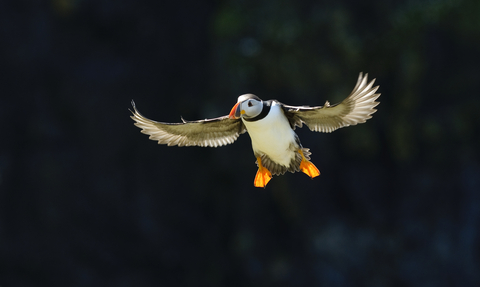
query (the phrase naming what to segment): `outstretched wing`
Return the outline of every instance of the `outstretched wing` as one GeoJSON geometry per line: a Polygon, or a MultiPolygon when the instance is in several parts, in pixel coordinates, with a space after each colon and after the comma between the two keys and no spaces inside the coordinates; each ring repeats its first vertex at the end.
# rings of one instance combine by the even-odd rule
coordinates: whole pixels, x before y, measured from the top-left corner
{"type": "Polygon", "coordinates": [[[371,116],[377,110],[373,108],[380,103],[375,101],[380,95],[380,93],[375,93],[380,86],[372,87],[375,81],[375,78],[367,84],[368,74],[360,73],[355,87],[348,97],[340,103],[332,105],[327,101],[324,106],[311,107],[305,106],[293,106],[283,105],[285,113],[290,122],[291,126],[295,129],[295,126],[301,127],[304,122],[312,131],[325,132],[332,132],[340,128],[365,122],[366,120],[371,118],[371,116]]]}
{"type": "Polygon", "coordinates": [[[183,146],[217,147],[233,143],[240,135],[246,131],[244,124],[240,119],[231,119],[227,116],[210,119],[195,121],[186,121],[182,119],[183,123],[166,123],[154,121],[147,118],[140,114],[132,100],[133,109],[131,118],[135,121],[135,126],[141,128],[143,133],[149,135],[151,140],[156,140],[160,144],[166,144],[170,146],[176,145],[183,146]]]}

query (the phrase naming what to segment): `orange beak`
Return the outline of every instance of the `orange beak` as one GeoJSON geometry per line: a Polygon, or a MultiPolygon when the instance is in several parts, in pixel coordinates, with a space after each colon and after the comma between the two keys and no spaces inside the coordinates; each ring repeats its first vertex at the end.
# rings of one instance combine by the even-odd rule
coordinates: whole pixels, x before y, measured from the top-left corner
{"type": "Polygon", "coordinates": [[[232,119],[236,119],[240,118],[240,113],[239,104],[241,103],[236,103],[233,107],[229,115],[229,118],[232,119]]]}

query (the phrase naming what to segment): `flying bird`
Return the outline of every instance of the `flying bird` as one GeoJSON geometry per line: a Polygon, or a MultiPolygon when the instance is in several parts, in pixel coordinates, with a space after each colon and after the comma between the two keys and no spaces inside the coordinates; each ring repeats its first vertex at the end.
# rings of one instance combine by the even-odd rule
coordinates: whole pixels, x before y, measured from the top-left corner
{"type": "Polygon", "coordinates": [[[356,84],[350,95],[341,102],[333,105],[327,101],[323,106],[292,106],[283,104],[276,100],[270,100],[264,101],[252,94],[245,94],[240,96],[228,115],[216,118],[194,121],[187,121],[182,118],[182,123],[168,123],[153,121],[140,114],[132,100],[133,109],[131,118],[135,121],[135,126],[142,128],[141,132],[148,135],[150,139],[169,146],[187,146],[218,147],[233,143],[240,135],[246,132],[250,135],[253,150],[258,168],[254,181],[254,187],[265,187],[273,175],[281,175],[288,171],[293,173],[300,171],[313,178],[320,175],[319,169],[310,161],[310,150],[302,146],[299,138],[294,131],[296,127],[301,127],[304,123],[313,131],[330,133],[340,128],[366,122],[376,111],[375,107],[380,103],[375,101],[381,94],[376,92],[379,86],[373,87],[375,79],[368,82],[368,74],[360,73],[356,84]]]}

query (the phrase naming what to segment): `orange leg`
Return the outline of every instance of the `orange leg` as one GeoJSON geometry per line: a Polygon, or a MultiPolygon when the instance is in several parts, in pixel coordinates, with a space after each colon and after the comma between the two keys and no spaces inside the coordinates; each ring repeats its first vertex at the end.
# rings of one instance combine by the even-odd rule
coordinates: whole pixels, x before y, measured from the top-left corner
{"type": "Polygon", "coordinates": [[[301,153],[302,159],[300,166],[300,170],[304,173],[308,175],[309,177],[313,178],[320,175],[320,173],[316,166],[305,158],[301,149],[299,151],[300,155],[301,153]]]}
{"type": "Polygon", "coordinates": [[[261,158],[259,157],[257,157],[258,166],[258,170],[255,177],[254,182],[254,186],[257,187],[261,187],[265,188],[267,184],[270,180],[272,177],[271,172],[261,164],[261,158]]]}

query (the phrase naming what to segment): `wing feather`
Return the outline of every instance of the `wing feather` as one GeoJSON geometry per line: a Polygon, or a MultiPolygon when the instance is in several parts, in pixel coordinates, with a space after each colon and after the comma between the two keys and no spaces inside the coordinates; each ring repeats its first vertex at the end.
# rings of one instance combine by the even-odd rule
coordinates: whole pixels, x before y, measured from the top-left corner
{"type": "Polygon", "coordinates": [[[147,118],[140,114],[132,100],[133,109],[131,118],[135,121],[134,125],[140,128],[142,133],[149,135],[151,140],[158,141],[159,144],[166,144],[169,146],[188,146],[217,147],[233,143],[240,135],[246,131],[244,124],[240,119],[231,119],[227,116],[220,117],[212,119],[208,119],[195,121],[187,121],[182,118],[182,123],[167,123],[154,121],[147,118]]]}
{"type": "Polygon", "coordinates": [[[292,106],[284,105],[285,114],[289,120],[292,127],[301,127],[304,122],[312,131],[325,132],[329,133],[335,131],[336,129],[365,122],[372,117],[371,115],[377,111],[374,108],[380,103],[375,101],[381,94],[376,92],[379,86],[373,87],[375,79],[368,83],[368,74],[360,73],[356,85],[348,97],[340,103],[332,105],[327,101],[324,106],[311,107],[305,106],[292,106]]]}

